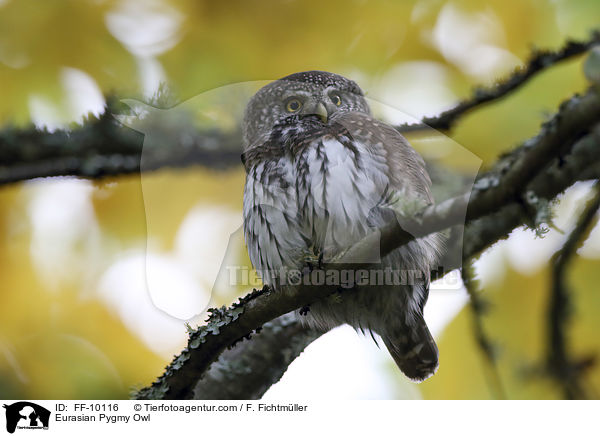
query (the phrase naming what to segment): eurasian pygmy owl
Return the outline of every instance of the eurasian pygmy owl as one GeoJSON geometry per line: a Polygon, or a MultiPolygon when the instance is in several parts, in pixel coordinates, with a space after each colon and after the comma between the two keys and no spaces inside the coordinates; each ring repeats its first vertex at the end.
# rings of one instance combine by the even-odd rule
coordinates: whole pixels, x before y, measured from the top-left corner
{"type": "MultiPolygon", "coordinates": [[[[247,175],[244,194],[244,233],[250,259],[266,284],[279,288],[286,271],[303,270],[311,259],[327,263],[379,226],[418,205],[424,206],[432,203],[431,184],[423,159],[394,128],[372,117],[363,93],[356,83],[339,75],[320,71],[310,71],[290,75],[265,86],[254,95],[246,109],[243,128],[244,152],[242,156],[247,175]]],[[[442,242],[438,233],[416,240],[387,254],[378,264],[381,273],[357,282],[353,289],[312,305],[300,318],[314,328],[328,329],[346,323],[360,330],[367,329],[380,335],[399,368],[412,380],[421,381],[433,374],[438,367],[438,349],[423,318],[423,309],[428,296],[430,271],[442,242]],[[406,277],[421,278],[412,281],[406,277]]]]}

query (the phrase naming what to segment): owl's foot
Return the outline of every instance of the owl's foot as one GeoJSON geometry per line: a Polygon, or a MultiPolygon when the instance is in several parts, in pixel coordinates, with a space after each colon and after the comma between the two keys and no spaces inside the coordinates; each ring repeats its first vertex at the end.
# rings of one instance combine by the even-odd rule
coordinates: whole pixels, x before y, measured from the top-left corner
{"type": "Polygon", "coordinates": [[[323,253],[320,251],[315,252],[314,248],[310,251],[305,253],[303,259],[305,264],[311,272],[312,270],[322,269],[323,265],[323,253]]]}

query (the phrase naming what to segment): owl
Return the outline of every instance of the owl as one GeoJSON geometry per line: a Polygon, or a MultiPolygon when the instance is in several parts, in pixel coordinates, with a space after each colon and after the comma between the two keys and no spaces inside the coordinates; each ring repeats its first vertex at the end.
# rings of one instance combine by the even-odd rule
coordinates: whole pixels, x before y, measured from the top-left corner
{"type": "MultiPolygon", "coordinates": [[[[331,263],[349,247],[388,222],[432,203],[431,184],[423,159],[394,128],[374,118],[362,91],[356,83],[340,75],[321,71],[309,71],[290,75],[265,86],[252,97],[246,107],[243,124],[243,161],[246,172],[243,206],[244,234],[250,259],[263,281],[278,291],[293,272],[306,271],[307,266],[331,263]]],[[[423,309],[428,297],[430,273],[444,242],[438,233],[412,241],[381,258],[360,260],[377,264],[377,270],[363,271],[362,280],[357,280],[352,288],[324,299],[297,314],[311,328],[327,330],[345,323],[359,330],[378,334],[401,371],[413,381],[421,381],[434,374],[438,366],[438,349],[423,318],[423,309]]]]}

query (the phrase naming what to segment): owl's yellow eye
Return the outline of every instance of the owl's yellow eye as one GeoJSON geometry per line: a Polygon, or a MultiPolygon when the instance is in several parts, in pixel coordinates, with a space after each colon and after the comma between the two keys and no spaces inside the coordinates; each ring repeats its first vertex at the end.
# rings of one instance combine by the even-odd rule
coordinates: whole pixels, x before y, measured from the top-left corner
{"type": "Polygon", "coordinates": [[[297,98],[293,98],[289,100],[288,100],[286,104],[286,109],[287,111],[292,113],[296,112],[300,110],[302,106],[302,102],[298,99],[297,98]]]}
{"type": "Polygon", "coordinates": [[[338,93],[333,93],[329,95],[331,100],[336,106],[340,106],[342,102],[341,98],[338,93]]]}

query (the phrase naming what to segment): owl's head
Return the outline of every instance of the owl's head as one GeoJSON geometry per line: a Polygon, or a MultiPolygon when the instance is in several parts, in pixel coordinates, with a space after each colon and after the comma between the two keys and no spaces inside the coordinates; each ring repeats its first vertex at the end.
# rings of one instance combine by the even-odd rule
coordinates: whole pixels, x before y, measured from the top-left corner
{"type": "Polygon", "coordinates": [[[369,114],[370,110],[362,91],[355,82],[337,74],[320,71],[309,71],[292,74],[262,87],[252,98],[248,104],[245,112],[243,128],[244,149],[269,137],[275,128],[295,127],[297,129],[314,129],[320,122],[322,126],[333,121],[339,114],[349,112],[360,112],[369,114]]]}

